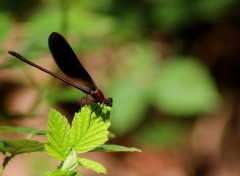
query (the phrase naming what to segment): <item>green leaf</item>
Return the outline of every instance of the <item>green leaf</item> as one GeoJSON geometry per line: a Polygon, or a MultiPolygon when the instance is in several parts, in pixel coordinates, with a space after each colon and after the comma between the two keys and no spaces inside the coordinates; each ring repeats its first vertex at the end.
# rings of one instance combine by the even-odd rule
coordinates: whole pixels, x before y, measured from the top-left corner
{"type": "Polygon", "coordinates": [[[75,171],[65,171],[58,169],[57,170],[50,172],[45,173],[44,175],[47,176],[81,176],[79,172],[75,171]]]}
{"type": "Polygon", "coordinates": [[[107,172],[106,168],[102,165],[101,164],[91,160],[84,158],[78,158],[78,164],[83,167],[89,169],[90,169],[98,173],[101,173],[106,174],[107,172]]]}
{"type": "Polygon", "coordinates": [[[70,126],[66,118],[63,116],[58,112],[54,110],[51,110],[49,114],[48,126],[49,130],[48,134],[47,135],[48,141],[45,146],[46,151],[47,149],[48,154],[57,159],[61,160],[65,160],[66,158],[69,154],[71,150],[72,144],[72,137],[70,131],[70,126]]]}
{"type": "Polygon", "coordinates": [[[62,168],[61,166],[61,170],[70,171],[76,171],[76,169],[78,165],[77,159],[77,155],[75,151],[73,150],[72,150],[63,163],[62,168]]]}
{"type": "Polygon", "coordinates": [[[114,108],[113,112],[112,113],[113,117],[112,122],[111,129],[119,136],[123,135],[128,132],[141,123],[144,117],[144,112],[146,111],[146,107],[147,107],[143,102],[147,101],[146,100],[144,96],[146,92],[146,85],[141,86],[140,87],[138,82],[132,78],[129,77],[125,79],[119,79],[113,86],[111,94],[116,99],[114,100],[118,102],[118,106],[114,108]],[[132,95],[131,96],[131,98],[126,101],[126,94],[132,95]]]}
{"type": "Polygon", "coordinates": [[[181,57],[173,59],[168,63],[166,63],[162,70],[161,74],[155,82],[155,86],[151,90],[153,93],[152,100],[162,111],[176,115],[193,116],[191,115],[202,113],[206,113],[210,112],[217,106],[220,99],[213,81],[210,75],[204,66],[194,58],[181,57]]]}
{"type": "Polygon", "coordinates": [[[2,165],[0,168],[0,175],[2,175],[4,168],[2,165]]]}
{"type": "Polygon", "coordinates": [[[118,145],[110,144],[105,144],[101,145],[95,148],[93,151],[97,151],[112,152],[141,152],[141,150],[133,147],[127,147],[118,145]]]}
{"type": "Polygon", "coordinates": [[[13,155],[21,154],[24,153],[35,152],[44,151],[44,144],[40,142],[33,140],[29,140],[26,139],[22,140],[0,140],[0,148],[1,152],[5,153],[7,152],[12,154],[13,155]]]}
{"type": "Polygon", "coordinates": [[[89,107],[91,106],[86,106],[82,108],[80,113],[76,113],[73,120],[72,125],[72,134],[74,141],[73,147],[77,152],[82,153],[87,152],[102,144],[103,144],[108,140],[108,136],[109,132],[108,129],[110,125],[109,119],[109,115],[111,108],[106,106],[97,107],[99,106],[98,104],[96,108],[96,106],[89,107]]]}
{"type": "Polygon", "coordinates": [[[15,133],[15,132],[19,133],[23,133],[31,135],[43,135],[47,134],[47,130],[42,130],[30,128],[20,128],[16,127],[4,126],[0,126],[0,132],[5,133],[15,133]]]}

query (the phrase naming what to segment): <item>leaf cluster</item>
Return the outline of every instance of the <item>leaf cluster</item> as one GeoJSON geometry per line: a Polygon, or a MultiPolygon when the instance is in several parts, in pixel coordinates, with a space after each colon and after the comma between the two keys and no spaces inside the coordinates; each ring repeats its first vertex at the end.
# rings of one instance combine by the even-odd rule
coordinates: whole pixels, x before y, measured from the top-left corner
{"type": "Polygon", "coordinates": [[[71,126],[66,118],[56,110],[51,109],[49,114],[48,125],[48,131],[29,128],[16,128],[5,126],[0,126],[0,132],[5,133],[22,133],[26,134],[30,137],[34,135],[42,135],[46,134],[48,142],[44,143],[38,141],[29,139],[13,140],[0,140],[0,150],[5,156],[0,172],[2,172],[11,159],[16,155],[25,153],[45,151],[56,160],[60,160],[61,164],[54,171],[46,172],[45,176],[62,176],[60,175],[69,176],[80,176],[81,174],[78,170],[78,166],[84,167],[99,173],[107,174],[106,168],[99,163],[77,155],[79,152],[80,154],[92,151],[117,152],[136,152],[141,150],[115,145],[105,144],[109,138],[110,116],[110,112],[111,108],[106,106],[95,105],[93,106],[84,106],[79,113],[75,113],[71,126]]]}

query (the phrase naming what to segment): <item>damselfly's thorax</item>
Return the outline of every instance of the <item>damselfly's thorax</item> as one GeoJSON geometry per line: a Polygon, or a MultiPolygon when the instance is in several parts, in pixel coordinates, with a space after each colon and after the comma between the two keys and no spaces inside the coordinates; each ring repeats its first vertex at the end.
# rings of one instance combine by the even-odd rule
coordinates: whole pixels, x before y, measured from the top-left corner
{"type": "Polygon", "coordinates": [[[90,94],[93,98],[95,100],[98,102],[99,102],[111,107],[112,106],[112,102],[113,102],[112,98],[108,98],[106,99],[101,91],[102,90],[97,89],[95,90],[90,92],[90,94]]]}

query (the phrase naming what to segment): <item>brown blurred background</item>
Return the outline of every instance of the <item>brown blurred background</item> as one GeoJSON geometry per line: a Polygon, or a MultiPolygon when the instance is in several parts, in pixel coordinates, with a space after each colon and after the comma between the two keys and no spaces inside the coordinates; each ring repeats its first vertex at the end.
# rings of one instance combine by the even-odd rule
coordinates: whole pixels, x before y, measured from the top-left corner
{"type": "MultiPolygon", "coordinates": [[[[50,108],[55,108],[71,119],[74,113],[79,111],[81,97],[85,95],[44,73],[10,56],[6,51],[13,50],[20,53],[30,60],[52,71],[62,75],[51,57],[47,43],[48,35],[55,30],[65,36],[100,89],[104,92],[106,97],[112,97],[114,101],[112,111],[112,122],[111,131],[117,135],[110,143],[136,147],[141,149],[143,153],[89,153],[88,157],[101,163],[108,169],[108,175],[115,176],[240,176],[240,138],[239,133],[240,125],[239,121],[240,115],[240,44],[240,0],[234,0],[105,0],[93,1],[83,0],[79,1],[53,0],[0,0],[0,121],[1,125],[47,129],[47,117],[50,108]]],[[[56,163],[44,153],[33,153],[26,155],[19,155],[10,162],[3,175],[36,176],[56,167],[56,163]]],[[[97,175],[91,171],[81,170],[83,175],[97,175]]],[[[4,134],[1,134],[1,139],[10,138],[4,134]]],[[[15,139],[23,136],[10,136],[15,139]]]]}

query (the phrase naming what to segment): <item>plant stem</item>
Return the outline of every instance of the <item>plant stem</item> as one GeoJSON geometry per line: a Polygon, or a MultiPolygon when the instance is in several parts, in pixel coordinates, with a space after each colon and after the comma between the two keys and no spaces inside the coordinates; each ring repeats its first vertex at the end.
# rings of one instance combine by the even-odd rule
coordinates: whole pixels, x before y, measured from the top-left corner
{"type": "Polygon", "coordinates": [[[0,170],[0,175],[2,175],[3,171],[9,162],[9,161],[15,156],[11,154],[10,156],[6,156],[4,159],[4,161],[2,165],[2,168],[0,170]]]}

